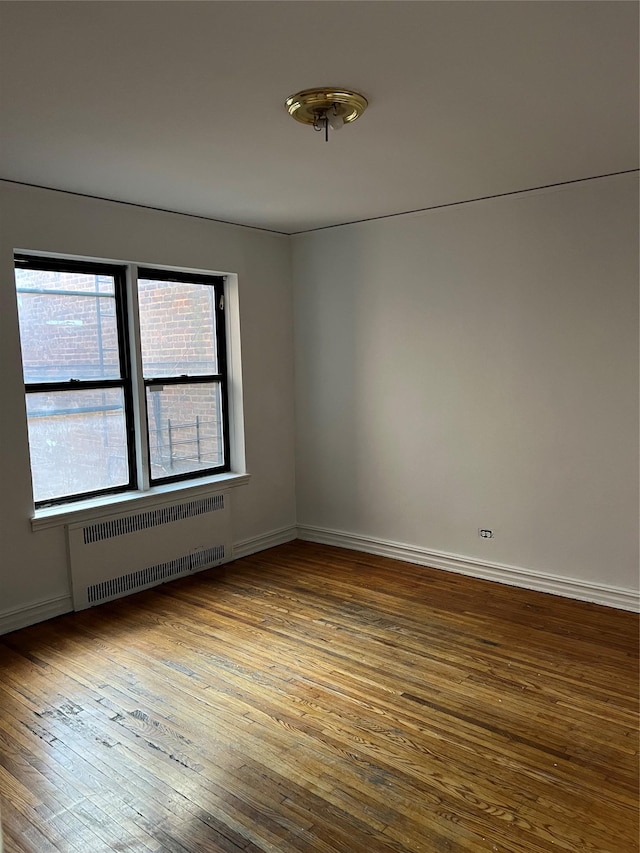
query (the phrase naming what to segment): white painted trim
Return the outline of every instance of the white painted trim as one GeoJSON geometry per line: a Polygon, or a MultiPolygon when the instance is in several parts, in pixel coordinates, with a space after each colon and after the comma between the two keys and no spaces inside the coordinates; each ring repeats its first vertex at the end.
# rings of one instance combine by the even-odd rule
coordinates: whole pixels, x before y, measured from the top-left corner
{"type": "Polygon", "coordinates": [[[228,385],[228,404],[230,463],[233,471],[246,471],[243,381],[241,350],[239,289],[238,274],[225,274],[224,294],[225,304],[225,319],[228,385]]]}
{"type": "Polygon", "coordinates": [[[298,537],[303,540],[346,548],[458,573],[482,579],[631,611],[640,613],[640,595],[634,590],[604,585],[566,577],[551,575],[534,570],[436,551],[386,540],[306,525],[298,525],[298,537]]]}
{"type": "Polygon", "coordinates": [[[234,543],[232,549],[232,559],[238,559],[296,539],[298,535],[296,526],[289,526],[274,530],[265,534],[234,543]]]}
{"type": "Polygon", "coordinates": [[[65,595],[50,599],[46,599],[26,606],[0,612],[0,635],[8,633],[72,611],[73,609],[71,596],[65,595]]]}
{"type": "Polygon", "coordinates": [[[76,523],[80,524],[96,520],[102,520],[116,516],[128,511],[140,511],[195,498],[206,496],[247,484],[251,478],[249,474],[232,472],[203,478],[199,480],[184,481],[156,486],[147,491],[131,492],[99,497],[81,502],[36,510],[31,522],[32,530],[34,531],[76,523]]]}

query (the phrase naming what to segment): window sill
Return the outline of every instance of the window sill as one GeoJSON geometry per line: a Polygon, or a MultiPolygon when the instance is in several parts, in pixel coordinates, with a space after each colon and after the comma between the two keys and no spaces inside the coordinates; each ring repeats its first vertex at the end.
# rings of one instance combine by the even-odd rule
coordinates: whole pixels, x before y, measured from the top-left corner
{"type": "Polygon", "coordinates": [[[31,526],[34,531],[62,526],[72,523],[82,523],[115,515],[133,510],[146,509],[188,498],[199,497],[244,485],[250,481],[250,475],[246,473],[242,474],[232,472],[205,478],[196,481],[172,483],[154,487],[144,492],[128,492],[80,501],[76,503],[44,508],[36,510],[31,520],[31,526]]]}

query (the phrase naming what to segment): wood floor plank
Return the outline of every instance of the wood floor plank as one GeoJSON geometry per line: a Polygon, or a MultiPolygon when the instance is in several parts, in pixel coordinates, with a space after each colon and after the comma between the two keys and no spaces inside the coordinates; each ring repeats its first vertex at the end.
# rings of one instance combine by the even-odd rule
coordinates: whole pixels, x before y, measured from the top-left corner
{"type": "Polygon", "coordinates": [[[60,851],[151,853],[261,853],[442,853],[551,853],[638,853],[638,616],[341,549],[295,542],[171,584],[0,638],[0,791],[5,829],[5,853],[60,851]]]}

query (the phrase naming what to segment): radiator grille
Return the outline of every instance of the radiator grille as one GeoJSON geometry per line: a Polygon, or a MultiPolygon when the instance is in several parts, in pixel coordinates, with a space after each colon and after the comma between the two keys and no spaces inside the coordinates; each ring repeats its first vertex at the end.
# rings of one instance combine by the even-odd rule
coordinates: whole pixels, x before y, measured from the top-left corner
{"type": "Polygon", "coordinates": [[[176,558],[172,560],[89,586],[87,592],[89,604],[94,604],[119,595],[136,590],[191,571],[200,569],[225,558],[225,545],[219,545],[176,558]]]}
{"type": "Polygon", "coordinates": [[[87,526],[83,528],[84,545],[158,526],[188,518],[194,517],[205,513],[224,509],[224,494],[217,494],[211,496],[175,505],[155,509],[128,516],[116,518],[87,526]]]}

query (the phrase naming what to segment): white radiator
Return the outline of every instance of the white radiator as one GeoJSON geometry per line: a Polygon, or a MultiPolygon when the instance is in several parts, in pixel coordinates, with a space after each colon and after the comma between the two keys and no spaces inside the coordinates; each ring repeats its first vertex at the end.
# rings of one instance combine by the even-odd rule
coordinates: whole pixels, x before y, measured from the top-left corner
{"type": "Polygon", "coordinates": [[[80,610],[198,571],[219,565],[231,559],[231,531],[229,497],[226,492],[214,495],[156,507],[149,510],[132,512],[85,524],[70,524],[67,529],[74,610],[80,610]]]}

